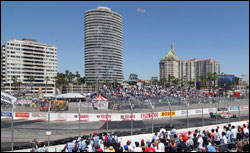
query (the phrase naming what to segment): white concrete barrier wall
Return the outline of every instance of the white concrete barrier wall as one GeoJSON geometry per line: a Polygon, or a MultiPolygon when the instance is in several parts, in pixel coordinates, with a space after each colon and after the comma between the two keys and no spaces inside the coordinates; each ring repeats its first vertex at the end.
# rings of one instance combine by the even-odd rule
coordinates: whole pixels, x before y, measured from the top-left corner
{"type": "MultiPolygon", "coordinates": [[[[130,121],[131,119],[136,121],[141,120],[151,120],[152,116],[152,115],[149,111],[149,113],[134,113],[132,116],[131,113],[116,113],[108,114],[106,119],[106,113],[98,114],[92,114],[82,113],[80,114],[80,118],[81,122],[87,122],[104,121],[108,120],[109,121],[130,121]]],[[[15,112],[14,115],[14,119],[19,120],[44,120],[44,121],[48,119],[48,113],[44,112],[35,113],[21,112],[15,112]]],[[[78,113],[50,113],[50,120],[53,121],[79,121],[79,118],[78,113]]],[[[153,118],[156,119],[170,118],[170,111],[163,111],[161,112],[154,112],[153,114],[153,118]]],[[[187,110],[176,110],[178,111],[172,111],[171,113],[173,118],[174,117],[187,116],[187,110]]],[[[201,115],[202,113],[202,109],[192,109],[188,110],[188,116],[197,115],[201,115]]],[[[203,114],[208,114],[211,112],[216,112],[216,108],[206,108],[204,109],[203,110],[203,114]]],[[[11,113],[7,112],[1,112],[1,118],[10,119],[11,115],[11,113]]],[[[230,107],[230,112],[237,112],[238,110],[238,106],[234,106],[230,107]]],[[[243,111],[244,110],[249,110],[249,106],[248,105],[244,105],[239,108],[243,111]]]]}

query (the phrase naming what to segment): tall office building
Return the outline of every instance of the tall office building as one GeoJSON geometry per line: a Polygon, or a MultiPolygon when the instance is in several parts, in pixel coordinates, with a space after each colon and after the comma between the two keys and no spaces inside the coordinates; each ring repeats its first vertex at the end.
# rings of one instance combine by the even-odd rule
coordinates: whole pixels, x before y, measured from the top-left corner
{"type": "Polygon", "coordinates": [[[207,77],[207,73],[210,72],[210,73],[214,73],[217,72],[215,73],[220,74],[220,66],[219,62],[215,59],[206,59],[202,60],[198,60],[196,63],[196,78],[198,81],[198,77],[201,76],[207,77]]]}
{"type": "Polygon", "coordinates": [[[105,7],[98,7],[93,10],[88,10],[84,15],[84,33],[85,65],[85,75],[88,81],[92,82],[96,82],[98,81],[102,82],[106,80],[111,81],[123,82],[123,68],[122,66],[123,62],[122,39],[122,17],[117,13],[110,10],[112,9],[105,7]]]}
{"type": "Polygon", "coordinates": [[[176,78],[180,77],[177,75],[179,75],[178,62],[178,58],[175,54],[174,43],[173,41],[171,45],[171,50],[161,59],[159,65],[160,63],[160,80],[161,78],[165,78],[167,81],[169,76],[174,76],[176,78]]]}
{"type": "Polygon", "coordinates": [[[160,79],[165,77],[167,79],[169,74],[179,79],[184,80],[184,82],[192,81],[196,81],[199,80],[199,76],[207,77],[207,72],[220,74],[220,66],[219,62],[215,59],[211,59],[197,60],[196,58],[188,60],[181,60],[183,59],[178,60],[177,56],[175,55],[173,42],[172,41],[171,49],[160,61],[160,79]]]}
{"type": "Polygon", "coordinates": [[[196,78],[196,63],[197,59],[193,58],[195,59],[185,60],[181,60],[180,58],[178,65],[179,63],[178,69],[179,67],[179,79],[183,79],[185,81],[183,82],[194,81],[196,78]]]}
{"type": "Polygon", "coordinates": [[[43,93],[54,94],[55,90],[55,77],[57,73],[57,48],[53,46],[50,46],[46,44],[37,42],[32,39],[27,39],[25,38],[21,40],[8,40],[1,48],[1,72],[2,76],[1,80],[5,91],[9,93],[15,92],[19,91],[24,92],[27,94],[38,93],[39,91],[43,93]],[[19,82],[19,86],[18,84],[13,82],[16,80],[15,82],[19,82]],[[47,84],[47,91],[46,91],[45,87],[47,84]],[[13,79],[14,76],[17,79],[13,79]]]}

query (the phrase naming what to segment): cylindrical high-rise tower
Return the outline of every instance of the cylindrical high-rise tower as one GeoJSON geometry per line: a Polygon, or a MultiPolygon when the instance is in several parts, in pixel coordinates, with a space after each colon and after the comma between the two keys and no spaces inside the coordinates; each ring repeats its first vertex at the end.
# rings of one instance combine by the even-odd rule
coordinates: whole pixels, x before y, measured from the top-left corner
{"type": "Polygon", "coordinates": [[[123,61],[122,52],[122,17],[118,13],[112,12],[110,8],[104,7],[98,7],[94,10],[88,10],[84,15],[84,34],[85,38],[84,40],[85,46],[84,44],[85,54],[85,75],[88,81],[92,82],[96,82],[98,81],[102,82],[106,80],[111,81],[123,82],[123,70],[122,65],[123,61]]]}

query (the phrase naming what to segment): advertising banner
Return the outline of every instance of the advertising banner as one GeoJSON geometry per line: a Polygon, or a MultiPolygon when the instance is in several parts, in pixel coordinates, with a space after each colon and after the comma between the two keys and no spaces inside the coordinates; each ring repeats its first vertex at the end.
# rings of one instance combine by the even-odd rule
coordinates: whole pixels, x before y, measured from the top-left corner
{"type": "Polygon", "coordinates": [[[85,115],[80,115],[80,121],[89,121],[89,115],[83,114],[85,115]]]}
{"type": "MultiPolygon", "coordinates": [[[[140,117],[142,120],[147,120],[152,118],[152,113],[142,113],[141,112],[140,117]]],[[[159,114],[158,112],[154,112],[153,114],[153,118],[158,118],[159,117],[158,113],[159,114]]]]}
{"type": "Polygon", "coordinates": [[[48,116],[47,117],[47,113],[31,113],[31,116],[33,120],[47,120],[48,116]]]}
{"type": "Polygon", "coordinates": [[[99,114],[95,116],[101,121],[107,121],[105,120],[111,121],[112,117],[109,113],[109,115],[103,114],[99,114]]]}
{"type": "Polygon", "coordinates": [[[30,117],[29,113],[17,113],[19,112],[15,113],[15,117],[28,118],[30,117]]]}
{"type": "Polygon", "coordinates": [[[249,110],[249,106],[247,105],[243,105],[242,107],[241,105],[241,110],[249,110]]]}
{"type": "Polygon", "coordinates": [[[1,112],[1,117],[12,117],[12,113],[8,112],[1,112]]]}
{"type": "MultiPolygon", "coordinates": [[[[161,114],[161,117],[166,117],[170,116],[170,111],[166,111],[168,112],[163,112],[159,113],[161,114]]],[[[175,110],[174,112],[173,110],[171,113],[171,116],[175,116],[176,114],[175,110]]]]}
{"type": "Polygon", "coordinates": [[[131,121],[131,119],[134,120],[136,119],[136,115],[134,113],[133,115],[129,114],[124,114],[126,115],[121,115],[121,119],[124,121],[131,121]]]}
{"type": "Polygon", "coordinates": [[[94,104],[94,108],[98,109],[99,110],[104,110],[108,109],[108,102],[106,101],[94,101],[93,104],[94,104]]]}

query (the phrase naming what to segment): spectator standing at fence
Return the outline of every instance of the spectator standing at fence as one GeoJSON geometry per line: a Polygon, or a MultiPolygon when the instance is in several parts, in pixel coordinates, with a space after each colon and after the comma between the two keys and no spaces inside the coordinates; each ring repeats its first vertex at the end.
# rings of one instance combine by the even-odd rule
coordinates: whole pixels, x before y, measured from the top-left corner
{"type": "Polygon", "coordinates": [[[146,148],[144,140],[145,139],[141,139],[141,147],[143,151],[144,152],[146,148]]]}
{"type": "Polygon", "coordinates": [[[230,144],[231,142],[231,132],[229,127],[227,127],[226,130],[227,143],[230,144]]]}
{"type": "Polygon", "coordinates": [[[122,152],[130,152],[129,149],[128,145],[124,145],[123,149],[124,147],[124,151],[122,152]]]}
{"type": "Polygon", "coordinates": [[[197,139],[198,145],[198,151],[202,151],[203,145],[203,139],[200,133],[198,136],[198,141],[197,139]]]}
{"type": "Polygon", "coordinates": [[[216,146],[220,145],[220,138],[221,140],[220,134],[218,130],[218,129],[217,127],[214,140],[216,145],[218,145],[216,146]]]}
{"type": "Polygon", "coordinates": [[[145,150],[144,152],[156,152],[156,150],[152,147],[151,142],[148,142],[147,144],[148,146],[145,150]]]}
{"type": "Polygon", "coordinates": [[[62,151],[65,152],[67,148],[68,153],[69,152],[72,152],[76,150],[76,141],[75,140],[71,142],[68,142],[64,147],[62,151]]]}
{"type": "Polygon", "coordinates": [[[197,133],[194,133],[193,135],[194,149],[195,150],[197,150],[198,146],[198,140],[197,133]]]}
{"type": "Polygon", "coordinates": [[[180,142],[177,146],[177,152],[183,152],[187,151],[187,147],[183,139],[184,138],[180,138],[180,142]]]}
{"type": "Polygon", "coordinates": [[[116,149],[116,152],[123,152],[123,148],[120,143],[121,142],[119,142],[116,149]]]}
{"type": "Polygon", "coordinates": [[[237,134],[238,131],[237,130],[233,124],[231,132],[231,142],[234,143],[236,142],[237,134]]]}
{"type": "Polygon", "coordinates": [[[134,147],[133,152],[143,152],[141,147],[139,147],[139,142],[136,141],[135,144],[135,149],[134,147]]]}
{"type": "Polygon", "coordinates": [[[99,137],[95,131],[93,134],[92,142],[93,140],[93,151],[97,151],[96,148],[98,144],[99,146],[99,137]]]}
{"type": "Polygon", "coordinates": [[[157,138],[158,140],[158,132],[155,132],[152,138],[152,142],[151,140],[152,144],[157,138]]]}
{"type": "Polygon", "coordinates": [[[220,135],[220,139],[222,136],[222,132],[223,132],[221,128],[218,126],[217,127],[218,131],[220,135]]]}
{"type": "Polygon", "coordinates": [[[209,144],[206,146],[208,152],[216,152],[216,150],[214,146],[213,147],[211,143],[207,143],[209,144]]]}
{"type": "Polygon", "coordinates": [[[38,142],[38,149],[37,147],[36,152],[48,152],[48,150],[45,146],[43,142],[39,141],[41,142],[38,142]]]}
{"type": "Polygon", "coordinates": [[[177,146],[175,140],[176,139],[171,139],[170,142],[169,147],[168,147],[170,152],[177,152],[177,146]]]}
{"type": "Polygon", "coordinates": [[[188,140],[186,141],[187,151],[192,151],[194,148],[194,143],[191,137],[192,136],[188,136],[188,140]]]}
{"type": "Polygon", "coordinates": [[[224,132],[222,132],[222,137],[220,141],[220,152],[226,152],[228,149],[227,142],[226,133],[224,132]]]}
{"type": "Polygon", "coordinates": [[[214,129],[212,129],[210,135],[210,139],[213,146],[215,141],[215,136],[216,134],[214,129]]]}

